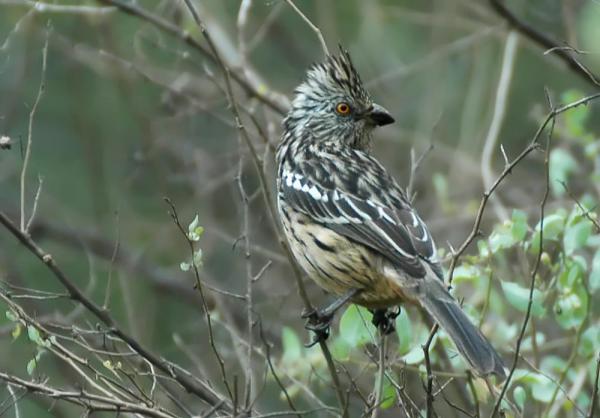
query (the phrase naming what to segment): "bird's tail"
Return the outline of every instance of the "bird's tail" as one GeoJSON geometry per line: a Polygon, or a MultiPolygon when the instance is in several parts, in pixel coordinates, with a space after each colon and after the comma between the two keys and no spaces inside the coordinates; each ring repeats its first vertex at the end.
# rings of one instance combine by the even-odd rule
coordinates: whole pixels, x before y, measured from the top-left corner
{"type": "Polygon", "coordinates": [[[425,279],[427,284],[420,298],[421,304],[450,337],[463,357],[480,376],[494,374],[501,378],[506,376],[505,367],[501,358],[483,334],[472,323],[456,301],[449,293],[442,282],[436,279],[425,279]]]}

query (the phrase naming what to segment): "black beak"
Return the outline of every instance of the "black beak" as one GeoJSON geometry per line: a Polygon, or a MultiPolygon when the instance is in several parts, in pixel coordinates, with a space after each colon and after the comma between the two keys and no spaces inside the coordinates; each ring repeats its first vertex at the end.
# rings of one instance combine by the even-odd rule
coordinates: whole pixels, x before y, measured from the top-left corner
{"type": "Polygon", "coordinates": [[[382,126],[390,124],[394,122],[394,119],[386,109],[379,105],[373,104],[372,108],[366,116],[372,121],[374,125],[378,126],[382,126]]]}

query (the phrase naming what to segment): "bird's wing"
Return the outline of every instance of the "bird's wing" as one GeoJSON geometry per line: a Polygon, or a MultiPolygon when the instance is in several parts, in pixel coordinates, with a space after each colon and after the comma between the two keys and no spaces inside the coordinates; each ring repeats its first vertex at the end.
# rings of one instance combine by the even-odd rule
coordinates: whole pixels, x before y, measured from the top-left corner
{"type": "Polygon", "coordinates": [[[284,171],[281,177],[280,192],[286,203],[321,224],[352,240],[362,244],[379,253],[413,277],[422,277],[427,273],[422,261],[430,263],[437,274],[441,277],[441,270],[435,259],[435,245],[424,223],[407,202],[394,208],[380,202],[388,200],[376,197],[373,193],[389,193],[389,190],[368,190],[361,193],[352,193],[347,190],[357,190],[351,185],[345,187],[343,178],[335,182],[309,175],[316,170],[310,163],[304,162],[284,171]]]}

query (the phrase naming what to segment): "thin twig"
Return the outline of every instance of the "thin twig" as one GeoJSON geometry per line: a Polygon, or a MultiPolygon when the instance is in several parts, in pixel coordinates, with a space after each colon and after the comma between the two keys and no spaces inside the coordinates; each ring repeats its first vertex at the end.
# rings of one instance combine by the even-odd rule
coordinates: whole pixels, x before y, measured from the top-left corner
{"type": "Polygon", "coordinates": [[[590,215],[590,210],[589,210],[582,206],[578,199],[573,195],[567,185],[564,181],[560,181],[560,182],[570,198],[573,200],[581,211],[583,216],[584,216],[593,224],[596,229],[597,232],[600,232],[600,223],[590,215]]]}
{"type": "Polygon", "coordinates": [[[184,228],[179,219],[176,208],[172,201],[168,198],[164,198],[165,202],[171,207],[170,215],[173,221],[186,241],[190,250],[191,264],[196,282],[196,288],[200,296],[207,325],[209,341],[209,344],[218,363],[223,383],[228,393],[230,399],[233,403],[234,397],[234,393],[231,388],[226,373],[224,361],[219,352],[215,343],[214,335],[211,316],[204,292],[197,264],[194,260],[195,254],[195,250],[193,242],[188,236],[184,228]]]}
{"type": "MultiPolygon", "coordinates": [[[[112,5],[117,7],[124,12],[128,14],[151,24],[161,30],[175,36],[210,60],[215,62],[216,57],[186,31],[182,31],[175,25],[159,16],[153,14],[131,2],[127,2],[120,0],[98,0],[104,3],[112,5]]],[[[242,74],[232,71],[231,76],[250,96],[255,97],[272,109],[280,114],[284,114],[290,107],[289,100],[283,95],[271,90],[264,82],[259,82],[260,78],[255,74],[249,79],[242,74]]]]}
{"type": "Polygon", "coordinates": [[[415,153],[413,148],[411,148],[410,156],[411,158],[411,166],[408,184],[406,188],[406,195],[412,203],[415,194],[414,187],[416,180],[416,176],[417,172],[425,157],[432,151],[434,147],[433,143],[430,143],[426,150],[416,159],[415,153]]]}
{"type": "Polygon", "coordinates": [[[490,0],[490,4],[493,9],[515,29],[527,38],[541,46],[546,50],[552,50],[558,58],[564,62],[568,67],[572,71],[587,81],[597,86],[600,86],[599,78],[570,54],[570,51],[564,49],[554,40],[544,33],[536,29],[518,17],[506,7],[503,0],[490,0]]]}
{"type": "Polygon", "coordinates": [[[53,4],[30,0],[0,0],[0,6],[26,6],[38,13],[48,13],[67,14],[95,16],[102,16],[107,15],[117,10],[115,7],[98,7],[92,6],[70,5],[53,4]]]}
{"type": "Polygon", "coordinates": [[[34,199],[33,205],[32,207],[32,211],[24,231],[30,231],[31,226],[35,218],[41,193],[43,186],[43,177],[39,175],[38,176],[38,185],[34,199]]]}
{"type": "MultiPolygon", "coordinates": [[[[186,5],[200,29],[218,66],[220,67],[224,74],[226,91],[231,111],[239,131],[242,137],[248,146],[257,169],[260,168],[259,175],[261,186],[266,203],[271,213],[271,219],[274,223],[275,215],[270,197],[269,190],[260,161],[245,127],[241,120],[237,102],[233,93],[230,76],[230,70],[225,64],[214,44],[210,35],[204,26],[190,0],[184,0],[186,5]]],[[[344,418],[348,417],[347,406],[333,359],[325,341],[320,341],[319,344],[326,361],[344,418]]],[[[290,260],[298,286],[299,292],[307,308],[312,308],[302,281],[298,268],[293,261],[291,251],[284,241],[280,239],[280,242],[286,251],[290,260]]]]}
{"type": "Polygon", "coordinates": [[[386,338],[385,332],[379,331],[380,336],[379,347],[378,372],[375,380],[374,391],[375,395],[373,405],[373,409],[372,413],[371,418],[377,418],[379,414],[380,409],[380,405],[382,401],[383,390],[384,384],[385,374],[386,338]]]}
{"type": "MultiPolygon", "coordinates": [[[[175,367],[169,362],[155,355],[141,345],[138,341],[121,329],[107,311],[103,309],[86,296],[63,271],[54,260],[52,256],[41,248],[26,234],[22,231],[8,218],[4,212],[0,211],[0,223],[48,268],[68,292],[71,299],[79,303],[95,316],[108,328],[108,332],[123,340],[133,350],[153,364],[158,369],[174,379],[185,389],[211,405],[221,402],[221,398],[214,390],[204,383],[192,378],[175,367]]],[[[230,405],[226,401],[221,407],[226,410],[230,410],[230,405]]]]}
{"type": "Polygon", "coordinates": [[[305,22],[310,28],[310,29],[314,31],[317,36],[320,43],[323,51],[326,56],[329,55],[328,47],[322,34],[319,28],[311,22],[309,18],[296,6],[292,0],[285,0],[292,8],[305,22]]]}
{"type": "Polygon", "coordinates": [[[591,398],[591,402],[589,412],[586,418],[593,418],[598,401],[598,396],[600,376],[600,350],[597,355],[596,368],[594,386],[591,398]]]}
{"type": "MultiPolygon", "coordinates": [[[[511,380],[518,363],[521,345],[530,319],[533,302],[533,296],[535,288],[536,278],[541,262],[541,257],[543,250],[543,235],[545,211],[545,207],[549,194],[550,189],[549,168],[550,142],[554,126],[555,119],[553,116],[551,127],[547,139],[544,161],[545,183],[545,187],[543,197],[540,206],[540,227],[539,232],[540,234],[538,252],[536,258],[535,264],[530,276],[531,276],[527,308],[521,329],[517,341],[513,361],[507,378],[497,399],[493,410],[490,417],[496,417],[499,411],[502,400],[511,382],[511,380]]],[[[554,113],[554,109],[551,109],[551,113],[554,113]]]]}
{"type": "Polygon", "coordinates": [[[435,414],[433,404],[434,400],[433,389],[433,377],[429,353],[430,346],[437,331],[439,327],[436,323],[432,329],[426,342],[422,347],[424,354],[426,369],[426,388],[425,386],[426,394],[426,418],[432,418],[435,414]]]}
{"type": "Polygon", "coordinates": [[[40,82],[36,98],[32,108],[29,114],[28,133],[23,164],[20,176],[20,227],[22,232],[27,232],[25,215],[26,185],[26,176],[31,154],[33,127],[33,121],[37,108],[45,90],[48,43],[49,35],[47,32],[43,49],[42,50],[42,62],[40,82]]]}
{"type": "MultiPolygon", "coordinates": [[[[494,153],[506,111],[507,105],[507,99],[510,89],[516,55],[518,48],[518,36],[516,31],[512,31],[507,34],[503,56],[501,72],[496,91],[492,120],[489,127],[485,140],[481,160],[481,170],[483,182],[486,189],[491,187],[493,180],[492,157],[494,153]]],[[[505,220],[509,217],[506,209],[502,204],[498,196],[492,200],[494,208],[499,219],[505,220]]]]}

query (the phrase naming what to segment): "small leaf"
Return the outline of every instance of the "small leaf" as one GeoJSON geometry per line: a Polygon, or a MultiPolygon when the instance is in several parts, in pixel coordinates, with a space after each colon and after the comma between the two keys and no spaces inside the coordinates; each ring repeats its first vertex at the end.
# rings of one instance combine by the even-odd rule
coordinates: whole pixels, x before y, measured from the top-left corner
{"type": "Polygon", "coordinates": [[[563,242],[564,247],[566,255],[571,255],[574,251],[581,248],[586,245],[587,241],[591,234],[592,230],[592,223],[587,219],[578,223],[573,226],[567,228],[564,235],[563,242]]]}
{"type": "Polygon", "coordinates": [[[523,211],[514,209],[513,212],[512,217],[511,232],[514,240],[518,242],[518,241],[522,241],[525,237],[527,233],[528,229],[527,218],[527,214],[523,211]]]}
{"type": "Polygon", "coordinates": [[[185,272],[189,271],[191,267],[191,264],[187,262],[181,262],[180,265],[180,269],[185,272]]]}
{"type": "Polygon", "coordinates": [[[114,368],[111,361],[110,360],[106,360],[102,363],[104,367],[111,371],[114,371],[114,368]]]}
{"type": "Polygon", "coordinates": [[[396,318],[395,325],[396,331],[399,341],[398,351],[401,355],[405,354],[409,351],[412,344],[412,326],[409,318],[406,312],[406,309],[402,309],[399,316],[396,318]]]}
{"type": "Polygon", "coordinates": [[[43,345],[43,342],[40,335],[38,330],[34,326],[28,325],[27,327],[28,337],[31,341],[39,345],[43,345]]]}
{"type": "Polygon", "coordinates": [[[522,386],[516,386],[513,392],[513,397],[517,405],[522,409],[524,408],[525,403],[527,396],[527,394],[525,390],[522,386]]]}
{"type": "Polygon", "coordinates": [[[565,329],[577,328],[581,325],[587,316],[588,298],[587,292],[583,285],[579,282],[572,288],[565,291],[558,296],[555,303],[555,317],[560,326],[565,329]]]}
{"type": "Polygon", "coordinates": [[[194,253],[193,259],[193,263],[195,266],[195,267],[199,269],[200,268],[203,266],[203,254],[202,249],[197,249],[194,253]]]}
{"type": "MultiPolygon", "coordinates": [[[[509,303],[521,312],[526,312],[529,301],[529,297],[530,289],[523,287],[518,284],[513,282],[503,281],[501,284],[503,291],[509,303]]],[[[543,316],[545,312],[543,305],[543,298],[541,292],[534,288],[532,299],[531,313],[536,316],[539,317],[543,316]]]]}
{"type": "Polygon", "coordinates": [[[600,288],[600,249],[595,254],[592,263],[592,270],[589,277],[589,288],[592,293],[600,288]]]}
{"type": "Polygon", "coordinates": [[[505,223],[496,228],[490,236],[489,241],[490,251],[495,254],[498,250],[512,247],[516,241],[514,238],[510,224],[511,223],[505,223]]]}
{"type": "Polygon", "coordinates": [[[565,189],[562,183],[567,183],[570,175],[578,171],[578,164],[570,152],[562,148],[555,148],[550,152],[549,167],[550,184],[552,191],[555,196],[561,196],[565,194],[565,189]]]}
{"type": "Polygon", "coordinates": [[[476,280],[481,276],[481,271],[480,273],[478,266],[463,264],[457,267],[456,267],[453,273],[453,283],[456,284],[464,282],[468,282],[476,280]]]}
{"type": "MultiPolygon", "coordinates": [[[[565,222],[566,216],[561,213],[556,213],[546,216],[544,219],[543,226],[543,230],[544,240],[552,240],[557,239],[564,229],[565,222]]],[[[537,228],[539,230],[539,224],[537,228]]]]}
{"type": "Polygon", "coordinates": [[[7,319],[11,320],[10,321],[14,322],[18,321],[18,319],[16,315],[11,311],[6,311],[5,314],[7,319]]]}
{"type": "Polygon", "coordinates": [[[581,342],[578,348],[578,351],[580,355],[586,358],[594,355],[597,348],[600,344],[600,325],[589,326],[591,327],[584,331],[581,337],[581,342]]]}
{"type": "Polygon", "coordinates": [[[34,372],[37,364],[37,360],[35,358],[28,361],[26,368],[28,375],[32,376],[34,372]]]}
{"type": "Polygon", "coordinates": [[[282,361],[286,363],[295,361],[301,358],[303,348],[299,338],[294,331],[294,330],[288,327],[283,327],[282,332],[283,356],[282,361]]]}
{"type": "Polygon", "coordinates": [[[199,219],[197,213],[193,221],[189,224],[188,228],[188,232],[187,236],[190,241],[194,241],[195,242],[200,240],[200,238],[204,232],[204,228],[201,226],[199,226],[199,219]]]}
{"type": "Polygon", "coordinates": [[[11,333],[14,342],[21,334],[22,332],[22,327],[20,323],[17,323],[13,329],[11,333]]]}
{"type": "Polygon", "coordinates": [[[395,405],[396,391],[394,387],[387,377],[384,378],[383,387],[381,398],[380,408],[383,410],[389,409],[395,405]]]}
{"type": "MultiPolygon", "coordinates": [[[[591,110],[586,106],[578,106],[565,113],[563,117],[566,130],[570,136],[576,139],[584,135],[585,133],[585,123],[591,110]]],[[[584,95],[578,90],[571,89],[563,93],[561,99],[565,103],[572,103],[584,97],[584,95]]]]}
{"type": "Polygon", "coordinates": [[[376,328],[371,322],[371,314],[366,308],[355,305],[351,305],[346,310],[342,316],[339,324],[341,337],[354,348],[358,347],[372,340],[376,333],[376,328]]]}

